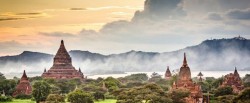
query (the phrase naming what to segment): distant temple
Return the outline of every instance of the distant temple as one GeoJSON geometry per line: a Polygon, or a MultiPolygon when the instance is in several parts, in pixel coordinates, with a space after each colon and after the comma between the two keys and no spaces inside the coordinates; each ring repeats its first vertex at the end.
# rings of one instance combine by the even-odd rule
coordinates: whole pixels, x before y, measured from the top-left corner
{"type": "Polygon", "coordinates": [[[13,94],[14,97],[21,94],[30,95],[32,92],[32,88],[29,81],[27,76],[25,70],[24,70],[23,74],[18,85],[17,85],[15,90],[13,94]]]}
{"type": "Polygon", "coordinates": [[[203,75],[200,71],[199,74],[196,76],[198,76],[198,80],[201,81],[203,81],[203,77],[202,79],[203,75]]]}
{"type": "Polygon", "coordinates": [[[191,78],[191,72],[189,67],[187,63],[186,56],[185,52],[184,55],[184,59],[182,67],[180,69],[178,78],[176,84],[174,81],[173,86],[173,90],[178,89],[184,89],[190,91],[190,96],[185,99],[186,101],[186,103],[201,103],[202,101],[202,93],[201,86],[193,82],[191,78]]]}
{"type": "Polygon", "coordinates": [[[222,87],[227,86],[231,86],[233,88],[233,92],[235,93],[239,93],[240,91],[244,89],[244,88],[243,84],[239,75],[236,66],[235,69],[234,73],[232,73],[225,75],[223,82],[221,86],[222,87]]]}
{"type": "Polygon", "coordinates": [[[171,76],[172,76],[168,65],[166,72],[165,73],[165,78],[166,80],[170,80],[171,76]]]}
{"type": "Polygon", "coordinates": [[[78,78],[82,80],[84,79],[84,77],[83,72],[82,74],[80,67],[79,70],[76,70],[75,67],[72,66],[72,61],[70,56],[65,48],[63,40],[62,39],[60,47],[56,54],[54,58],[53,66],[52,66],[47,72],[45,68],[43,75],[42,73],[42,77],[44,78],[48,78],[61,79],[65,79],[78,78]]]}

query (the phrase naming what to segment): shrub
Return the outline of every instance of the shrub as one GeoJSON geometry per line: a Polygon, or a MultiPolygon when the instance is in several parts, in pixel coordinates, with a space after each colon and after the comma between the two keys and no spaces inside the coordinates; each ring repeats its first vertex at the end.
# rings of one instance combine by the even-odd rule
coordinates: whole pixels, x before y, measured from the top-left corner
{"type": "Polygon", "coordinates": [[[0,102],[8,102],[12,101],[12,97],[8,96],[1,96],[0,94],[0,102]]]}
{"type": "Polygon", "coordinates": [[[47,103],[64,103],[65,101],[65,97],[61,95],[57,94],[51,94],[47,97],[46,102],[47,103]]]}
{"type": "Polygon", "coordinates": [[[15,97],[17,99],[31,99],[32,97],[32,95],[20,94],[15,97]]]}
{"type": "Polygon", "coordinates": [[[94,101],[92,95],[88,93],[86,93],[80,90],[76,90],[76,91],[69,93],[68,97],[68,101],[72,103],[94,103],[94,101]]]}

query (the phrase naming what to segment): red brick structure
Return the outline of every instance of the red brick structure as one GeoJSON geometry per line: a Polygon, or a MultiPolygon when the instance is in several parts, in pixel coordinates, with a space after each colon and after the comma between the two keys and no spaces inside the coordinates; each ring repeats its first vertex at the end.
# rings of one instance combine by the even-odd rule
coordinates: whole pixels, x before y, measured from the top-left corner
{"type": "Polygon", "coordinates": [[[221,87],[227,86],[231,86],[233,88],[233,92],[235,93],[239,93],[240,91],[244,89],[244,87],[241,79],[239,75],[236,66],[235,69],[234,73],[231,73],[224,76],[224,79],[222,84],[221,87]]]}
{"type": "Polygon", "coordinates": [[[172,76],[168,65],[166,72],[165,73],[165,78],[166,80],[170,80],[171,76],[172,76]]]}
{"type": "Polygon", "coordinates": [[[24,70],[23,74],[18,85],[17,85],[14,94],[13,92],[13,97],[14,97],[21,94],[30,95],[31,95],[32,91],[32,88],[29,81],[27,76],[25,70],[24,70]]]}
{"type": "Polygon", "coordinates": [[[173,90],[178,89],[184,89],[190,91],[190,93],[189,97],[185,99],[186,101],[186,103],[201,103],[202,101],[202,93],[201,86],[193,82],[191,78],[191,72],[189,66],[188,66],[185,53],[184,54],[184,59],[182,67],[180,69],[178,78],[176,84],[174,81],[172,88],[173,90]]]}
{"type": "Polygon", "coordinates": [[[45,68],[43,75],[42,73],[42,77],[44,78],[48,78],[59,79],[67,79],[78,78],[82,80],[84,79],[84,76],[79,67],[79,70],[76,70],[75,67],[72,66],[72,62],[71,58],[66,49],[64,45],[64,43],[62,39],[60,47],[56,54],[54,58],[53,66],[52,66],[47,72],[45,68]]]}

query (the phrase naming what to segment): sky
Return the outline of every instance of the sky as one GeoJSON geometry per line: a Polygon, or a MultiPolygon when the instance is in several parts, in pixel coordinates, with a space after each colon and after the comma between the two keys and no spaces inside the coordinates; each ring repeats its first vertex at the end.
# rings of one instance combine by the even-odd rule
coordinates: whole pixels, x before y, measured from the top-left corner
{"type": "Polygon", "coordinates": [[[231,38],[240,35],[247,38],[250,38],[250,0],[69,0],[0,0],[0,56],[9,55],[16,55],[21,53],[24,51],[31,51],[42,52],[51,54],[55,54],[60,44],[60,40],[64,39],[67,50],[86,50],[93,52],[104,54],[109,54],[126,52],[132,50],[154,52],[165,52],[172,51],[184,48],[188,46],[196,45],[207,39],[216,38],[231,38]]]}

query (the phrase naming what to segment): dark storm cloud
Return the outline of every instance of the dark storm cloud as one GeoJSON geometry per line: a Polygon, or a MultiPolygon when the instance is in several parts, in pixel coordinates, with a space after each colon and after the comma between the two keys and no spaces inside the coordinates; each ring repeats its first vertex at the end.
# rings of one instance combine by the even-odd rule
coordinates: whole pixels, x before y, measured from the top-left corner
{"type": "Polygon", "coordinates": [[[2,18],[0,16],[0,21],[7,21],[14,20],[27,19],[25,18],[20,18],[16,17],[18,18],[14,17],[10,17],[4,18],[6,17],[2,18]]]}
{"type": "Polygon", "coordinates": [[[69,33],[59,32],[54,32],[50,33],[40,32],[39,34],[44,36],[53,37],[74,37],[75,35],[69,33]]]}
{"type": "Polygon", "coordinates": [[[249,20],[250,18],[250,8],[242,10],[238,9],[235,9],[231,10],[228,12],[227,12],[226,16],[232,19],[236,19],[249,20]]]}
{"type": "Polygon", "coordinates": [[[182,1],[183,0],[146,0],[144,4],[144,10],[142,11],[138,11],[136,12],[134,17],[133,20],[148,19],[154,20],[158,20],[172,18],[181,17],[186,15],[186,12],[183,10],[181,5],[182,1]]]}

